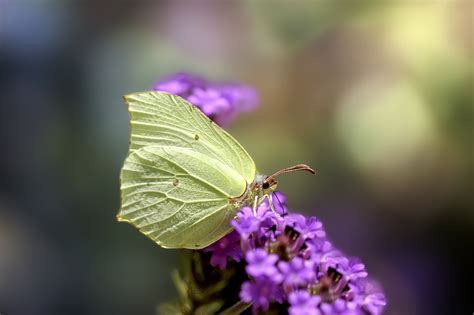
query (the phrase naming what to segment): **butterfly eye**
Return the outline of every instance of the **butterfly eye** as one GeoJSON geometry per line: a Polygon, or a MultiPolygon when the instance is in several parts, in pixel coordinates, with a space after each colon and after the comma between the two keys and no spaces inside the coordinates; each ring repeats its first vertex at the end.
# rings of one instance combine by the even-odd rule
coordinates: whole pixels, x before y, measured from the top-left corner
{"type": "Polygon", "coordinates": [[[262,188],[264,189],[268,189],[270,186],[271,185],[267,182],[265,182],[262,184],[262,188]]]}

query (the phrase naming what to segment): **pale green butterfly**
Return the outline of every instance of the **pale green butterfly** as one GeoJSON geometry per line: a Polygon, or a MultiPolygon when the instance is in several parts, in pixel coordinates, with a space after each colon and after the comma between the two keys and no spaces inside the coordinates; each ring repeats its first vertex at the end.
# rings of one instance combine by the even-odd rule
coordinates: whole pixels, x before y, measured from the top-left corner
{"type": "Polygon", "coordinates": [[[254,213],[256,206],[266,198],[274,212],[271,196],[277,185],[275,177],[283,173],[298,170],[314,172],[308,165],[300,164],[281,170],[270,176],[257,174],[254,161],[240,144],[230,135],[202,113],[199,109],[178,96],[159,91],[151,91],[124,96],[130,114],[131,136],[128,155],[121,172],[121,208],[117,216],[118,220],[129,222],[162,247],[171,248],[188,248],[199,249],[209,245],[221,238],[232,230],[230,220],[236,216],[237,209],[245,205],[253,205],[254,213]]]}

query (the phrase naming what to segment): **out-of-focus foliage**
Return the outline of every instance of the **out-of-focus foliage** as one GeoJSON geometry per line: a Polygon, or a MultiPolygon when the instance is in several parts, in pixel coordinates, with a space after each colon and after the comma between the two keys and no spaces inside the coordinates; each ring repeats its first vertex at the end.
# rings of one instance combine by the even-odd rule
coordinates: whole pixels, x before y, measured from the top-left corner
{"type": "Polygon", "coordinates": [[[161,249],[130,227],[114,222],[119,205],[118,174],[128,148],[128,119],[121,95],[151,89],[158,78],[175,71],[195,72],[216,80],[244,81],[260,91],[261,105],[258,110],[242,116],[229,127],[232,134],[248,149],[261,172],[267,173],[302,161],[318,169],[317,178],[300,174],[280,177],[279,188],[287,194],[289,207],[320,217],[337,246],[363,259],[372,276],[382,282],[389,301],[386,314],[447,314],[472,312],[472,257],[474,219],[472,190],[473,162],[473,3],[465,0],[439,1],[212,1],[106,2],[14,1],[0,0],[0,77],[2,96],[0,133],[4,142],[0,162],[0,314],[151,314],[157,305],[175,295],[171,275],[176,263],[176,252],[161,249]]]}

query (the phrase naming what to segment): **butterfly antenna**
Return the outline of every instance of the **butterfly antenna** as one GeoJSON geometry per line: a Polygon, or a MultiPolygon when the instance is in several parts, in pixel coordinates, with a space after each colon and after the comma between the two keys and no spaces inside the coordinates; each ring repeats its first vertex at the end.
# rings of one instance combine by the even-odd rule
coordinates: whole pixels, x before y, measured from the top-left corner
{"type": "Polygon", "coordinates": [[[282,174],[296,171],[300,171],[300,170],[309,172],[313,174],[317,174],[316,173],[312,168],[305,164],[298,164],[291,167],[285,168],[280,170],[273,174],[267,177],[270,178],[274,178],[282,174]]]}

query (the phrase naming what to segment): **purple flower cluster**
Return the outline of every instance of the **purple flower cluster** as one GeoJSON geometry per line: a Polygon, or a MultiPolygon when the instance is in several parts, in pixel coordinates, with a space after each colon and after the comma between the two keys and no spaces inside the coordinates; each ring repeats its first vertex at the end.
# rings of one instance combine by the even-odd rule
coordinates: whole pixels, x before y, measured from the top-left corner
{"type": "Polygon", "coordinates": [[[194,105],[198,107],[210,118],[220,125],[227,125],[240,111],[249,111],[256,107],[259,101],[256,91],[252,88],[246,85],[229,83],[227,84],[211,82],[201,77],[184,73],[178,73],[167,77],[161,80],[154,85],[154,90],[163,91],[178,95],[184,98],[194,105]]]}
{"type": "Polygon", "coordinates": [[[256,217],[250,207],[243,207],[231,223],[236,230],[204,250],[212,252],[211,265],[225,268],[229,257],[236,261],[241,261],[243,257],[248,278],[241,286],[240,297],[244,302],[251,303],[254,314],[261,310],[268,310],[271,303],[289,302],[289,315],[310,314],[318,315],[339,314],[381,314],[386,303],[385,296],[375,283],[369,280],[364,264],[358,258],[348,258],[328,241],[322,223],[315,217],[306,218],[302,215],[288,213],[284,195],[277,192],[274,200],[279,199],[276,215],[270,208],[266,200],[258,207],[256,217]]]}

